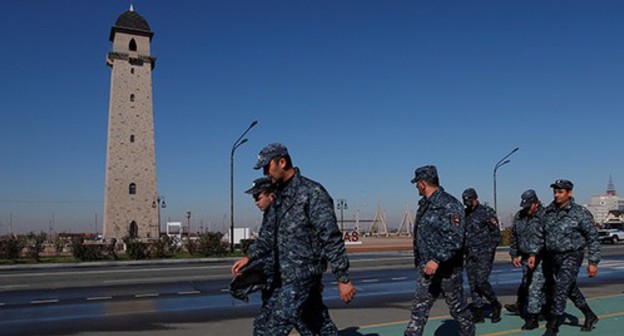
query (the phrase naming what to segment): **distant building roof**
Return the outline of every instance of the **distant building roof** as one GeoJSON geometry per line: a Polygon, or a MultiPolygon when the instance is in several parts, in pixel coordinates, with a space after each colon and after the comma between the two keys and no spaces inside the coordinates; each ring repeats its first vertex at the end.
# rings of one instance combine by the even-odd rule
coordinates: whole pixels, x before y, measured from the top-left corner
{"type": "Polygon", "coordinates": [[[122,32],[139,35],[147,36],[151,39],[154,33],[152,32],[150,27],[146,20],[140,15],[131,8],[131,9],[123,13],[119,16],[111,30],[109,38],[110,41],[113,41],[116,32],[122,32]]]}

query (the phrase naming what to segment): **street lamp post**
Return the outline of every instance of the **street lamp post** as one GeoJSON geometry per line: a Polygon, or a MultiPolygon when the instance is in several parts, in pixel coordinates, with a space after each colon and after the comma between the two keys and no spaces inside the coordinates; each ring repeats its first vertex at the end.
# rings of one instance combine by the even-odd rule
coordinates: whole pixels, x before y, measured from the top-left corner
{"type": "Polygon", "coordinates": [[[338,199],[337,202],[337,209],[340,210],[340,215],[341,231],[344,232],[345,228],[344,229],[344,224],[343,211],[347,209],[348,209],[348,207],[346,199],[338,199]]]}
{"type": "Polygon", "coordinates": [[[162,208],[166,208],[165,197],[160,195],[158,195],[156,200],[152,202],[152,208],[156,208],[158,211],[158,228],[159,236],[160,238],[161,220],[161,214],[160,209],[162,208]]]}
{"type": "Polygon", "coordinates": [[[189,240],[191,236],[191,228],[190,223],[191,215],[191,211],[187,211],[186,213],[187,223],[187,234],[189,240]]]}
{"type": "Polygon", "coordinates": [[[243,138],[249,131],[252,128],[257,124],[257,121],[253,121],[248,127],[234,143],[232,147],[231,153],[230,168],[230,216],[231,220],[230,233],[230,250],[232,254],[234,251],[234,185],[234,158],[235,150],[244,143],[248,141],[246,138],[244,140],[243,138]]]}
{"type": "Polygon", "coordinates": [[[504,165],[509,163],[510,161],[511,160],[506,159],[519,150],[519,147],[517,147],[514,149],[509,153],[497,162],[494,168],[493,173],[493,187],[494,209],[498,217],[497,206],[497,196],[496,173],[498,169],[504,165]]]}

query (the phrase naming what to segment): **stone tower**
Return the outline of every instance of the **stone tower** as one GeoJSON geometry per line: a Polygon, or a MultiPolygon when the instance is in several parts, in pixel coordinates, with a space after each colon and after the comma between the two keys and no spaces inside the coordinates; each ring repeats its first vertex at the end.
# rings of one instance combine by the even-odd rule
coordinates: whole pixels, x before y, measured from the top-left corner
{"type": "Polygon", "coordinates": [[[158,206],[161,204],[158,198],[155,156],[153,108],[152,103],[152,74],[155,64],[155,58],[150,55],[150,44],[153,34],[146,20],[136,13],[131,6],[130,10],[120,15],[111,30],[109,39],[113,44],[113,50],[107,54],[107,65],[112,67],[109,109],[104,210],[104,223],[103,234],[106,239],[115,238],[119,239],[127,236],[139,238],[158,238],[160,230],[158,206]]]}

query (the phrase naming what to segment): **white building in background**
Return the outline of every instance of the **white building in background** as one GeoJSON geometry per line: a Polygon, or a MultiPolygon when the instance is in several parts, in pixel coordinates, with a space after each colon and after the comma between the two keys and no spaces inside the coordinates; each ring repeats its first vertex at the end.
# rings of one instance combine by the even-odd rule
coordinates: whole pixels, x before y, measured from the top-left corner
{"type": "Polygon", "coordinates": [[[610,211],[616,210],[620,211],[624,211],[624,199],[618,196],[617,195],[613,181],[610,175],[608,186],[606,193],[602,195],[593,196],[590,203],[586,206],[590,211],[594,217],[595,222],[601,224],[606,221],[610,211]]]}

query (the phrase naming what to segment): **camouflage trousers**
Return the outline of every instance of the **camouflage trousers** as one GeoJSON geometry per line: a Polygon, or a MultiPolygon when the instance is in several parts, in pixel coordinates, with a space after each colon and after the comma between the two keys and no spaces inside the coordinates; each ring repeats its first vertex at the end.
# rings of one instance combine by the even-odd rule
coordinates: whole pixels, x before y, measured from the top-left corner
{"type": "Polygon", "coordinates": [[[430,311],[437,297],[442,293],[450,310],[451,316],[456,320],[459,325],[459,334],[463,336],[471,336],[475,335],[475,327],[472,321],[472,315],[467,307],[467,303],[463,291],[463,272],[462,267],[457,267],[445,270],[440,267],[434,276],[429,276],[424,273],[424,265],[417,266],[416,279],[416,286],[411,315],[411,319],[404,334],[406,336],[419,336],[423,334],[425,325],[428,319],[430,311]]]}
{"type": "Polygon", "coordinates": [[[541,257],[536,257],[535,267],[531,270],[527,264],[527,257],[523,256],[522,259],[522,269],[523,275],[520,287],[523,294],[519,294],[525,296],[517,301],[526,307],[527,313],[532,314],[540,314],[546,303],[545,282],[546,281],[543,270],[543,262],[541,257]]]}
{"type": "Polygon", "coordinates": [[[466,254],[466,271],[471,293],[472,305],[475,308],[483,308],[483,302],[482,298],[485,297],[491,304],[498,300],[489,281],[489,277],[491,272],[493,260],[494,252],[493,250],[485,250],[483,251],[468,251],[466,254]]]}
{"type": "Polygon", "coordinates": [[[550,274],[549,284],[552,297],[550,301],[552,302],[551,311],[551,315],[561,315],[565,312],[566,302],[568,298],[574,303],[577,308],[587,304],[584,296],[578,287],[576,281],[582,262],[584,254],[583,250],[579,251],[562,253],[548,253],[544,271],[550,274]]]}
{"type": "Polygon", "coordinates": [[[328,308],[323,304],[322,297],[323,286],[320,275],[290,283],[282,284],[277,280],[272,288],[263,294],[263,304],[254,321],[254,330],[253,335],[260,336],[266,336],[288,335],[295,327],[301,336],[325,335],[329,336],[338,335],[338,331],[329,314],[328,308]]]}

